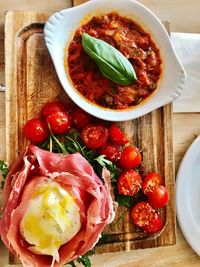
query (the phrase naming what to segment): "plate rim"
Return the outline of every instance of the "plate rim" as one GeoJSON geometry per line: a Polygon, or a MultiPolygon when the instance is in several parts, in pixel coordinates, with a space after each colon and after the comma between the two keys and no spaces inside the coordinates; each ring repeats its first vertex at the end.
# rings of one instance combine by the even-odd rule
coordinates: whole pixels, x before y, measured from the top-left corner
{"type": "MultiPolygon", "coordinates": [[[[63,88],[70,98],[81,108],[95,117],[111,121],[122,121],[131,120],[142,116],[172,102],[181,95],[184,89],[187,77],[186,73],[172,45],[167,32],[163,25],[156,15],[148,8],[142,4],[134,0],[120,0],[118,4],[120,5],[124,5],[124,1],[132,7],[138,7],[138,18],[142,15],[148,17],[148,23],[153,24],[154,34],[163,37],[157,40],[157,46],[159,47],[163,62],[163,71],[162,76],[159,82],[160,84],[158,90],[148,99],[135,107],[125,110],[119,112],[118,110],[107,109],[94,105],[85,99],[80,97],[80,93],[76,92],[72,83],[65,71],[63,62],[58,55],[58,50],[64,51],[62,44],[57,41],[60,39],[60,34],[58,30],[65,19],[74,15],[81,14],[77,24],[73,27],[78,28],[81,21],[91,13],[97,10],[104,10],[101,4],[106,3],[106,0],[98,1],[100,0],[93,0],[72,8],[58,11],[51,16],[45,24],[44,31],[44,36],[46,44],[52,59],[59,79],[63,88]],[[171,83],[170,75],[175,75],[176,79],[173,78],[173,82],[171,83]],[[168,73],[169,69],[173,69],[173,73],[168,73]],[[167,59],[171,57],[171,61],[167,59]],[[166,85],[170,82],[170,86],[166,85]]],[[[65,41],[65,50],[67,41],[72,39],[66,36],[65,37],[61,29],[62,36],[65,41]]],[[[116,8],[116,1],[110,0],[109,4],[116,8]]],[[[121,12],[123,13],[127,9],[122,9],[121,12]]],[[[102,12],[106,14],[106,11],[102,12]]]]}
{"type": "MultiPolygon", "coordinates": [[[[193,151],[193,150],[196,149],[197,144],[200,148],[200,135],[198,135],[193,141],[186,151],[184,156],[183,157],[179,166],[178,171],[176,177],[176,184],[175,188],[176,196],[176,203],[177,217],[180,228],[186,240],[193,250],[200,256],[200,242],[198,247],[196,244],[196,242],[194,242],[194,238],[191,238],[189,231],[187,230],[187,226],[182,222],[185,221],[190,225],[191,228],[191,221],[192,221],[190,217],[186,218],[183,219],[184,214],[182,214],[181,208],[179,204],[183,201],[183,199],[187,200],[187,196],[183,197],[182,198],[180,192],[186,176],[182,175],[182,173],[187,172],[183,170],[188,170],[188,159],[193,151]],[[181,198],[181,202],[180,199],[180,197],[181,198]]],[[[192,162],[195,160],[195,156],[191,157],[190,162],[192,162]]]]}

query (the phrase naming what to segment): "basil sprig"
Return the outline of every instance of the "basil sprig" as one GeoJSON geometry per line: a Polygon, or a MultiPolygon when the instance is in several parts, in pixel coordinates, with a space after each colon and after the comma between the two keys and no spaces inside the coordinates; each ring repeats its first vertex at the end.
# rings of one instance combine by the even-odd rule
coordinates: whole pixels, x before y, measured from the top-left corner
{"type": "Polygon", "coordinates": [[[99,68],[102,74],[107,78],[118,84],[123,85],[129,85],[135,81],[137,79],[136,74],[132,65],[129,61],[122,53],[112,46],[104,41],[96,38],[92,37],[86,33],[82,33],[82,43],[84,51],[95,61],[99,68]]]}

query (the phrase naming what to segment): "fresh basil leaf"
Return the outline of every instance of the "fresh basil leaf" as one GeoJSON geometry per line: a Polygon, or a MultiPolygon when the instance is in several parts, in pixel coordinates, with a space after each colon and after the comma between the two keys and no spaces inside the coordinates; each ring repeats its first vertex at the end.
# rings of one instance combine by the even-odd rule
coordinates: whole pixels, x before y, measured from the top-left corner
{"type": "Polygon", "coordinates": [[[118,84],[123,85],[129,85],[135,81],[137,79],[136,74],[132,65],[129,61],[122,53],[112,46],[104,41],[96,38],[92,37],[86,33],[82,33],[82,44],[85,52],[95,61],[99,68],[102,74],[107,78],[113,81],[118,84]]]}

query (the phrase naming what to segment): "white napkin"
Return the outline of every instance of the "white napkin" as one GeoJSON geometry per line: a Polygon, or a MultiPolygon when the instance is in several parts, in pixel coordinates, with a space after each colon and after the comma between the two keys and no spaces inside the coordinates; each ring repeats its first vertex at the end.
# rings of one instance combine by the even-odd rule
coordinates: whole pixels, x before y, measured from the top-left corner
{"type": "Polygon", "coordinates": [[[178,99],[174,101],[173,106],[173,112],[200,112],[200,34],[186,33],[181,33],[171,32],[171,38],[172,44],[187,74],[187,81],[183,93],[178,99]]]}

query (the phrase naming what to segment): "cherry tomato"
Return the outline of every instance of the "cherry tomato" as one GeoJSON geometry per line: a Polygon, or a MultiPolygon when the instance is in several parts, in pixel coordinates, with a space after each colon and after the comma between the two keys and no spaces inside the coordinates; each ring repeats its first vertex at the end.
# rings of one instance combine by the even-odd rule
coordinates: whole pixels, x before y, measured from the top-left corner
{"type": "Polygon", "coordinates": [[[128,143],[128,140],[122,132],[115,124],[111,124],[111,125],[109,129],[109,136],[112,143],[118,145],[123,145],[128,143]]]}
{"type": "Polygon", "coordinates": [[[57,111],[52,113],[47,117],[46,121],[49,125],[50,123],[51,131],[54,132],[52,133],[57,135],[66,133],[69,129],[71,124],[71,118],[69,114],[65,112],[57,111]]]}
{"type": "Polygon", "coordinates": [[[65,105],[63,103],[56,101],[52,102],[49,102],[44,105],[41,111],[41,116],[44,120],[50,115],[54,112],[59,111],[65,112],[66,110],[65,105]]]}
{"type": "Polygon", "coordinates": [[[92,122],[93,117],[89,114],[85,112],[85,111],[78,107],[76,107],[72,110],[72,114],[71,112],[73,126],[78,129],[82,129],[92,122]]]}
{"type": "Polygon", "coordinates": [[[136,147],[132,146],[127,146],[129,147],[125,147],[119,162],[119,165],[124,169],[131,169],[137,167],[141,162],[141,154],[139,150],[136,147]]]}
{"type": "Polygon", "coordinates": [[[108,129],[103,125],[88,125],[83,129],[81,133],[81,137],[84,143],[88,148],[92,149],[96,149],[101,147],[106,144],[106,143],[108,139],[108,129]]]}
{"type": "Polygon", "coordinates": [[[141,201],[143,202],[139,202],[132,208],[131,212],[131,216],[132,220],[134,223],[136,225],[143,228],[146,226],[149,226],[151,222],[155,219],[156,213],[156,211],[152,208],[148,202],[147,202],[141,201]]]}
{"type": "Polygon", "coordinates": [[[165,206],[167,204],[168,200],[168,194],[167,190],[165,186],[160,185],[156,187],[152,193],[148,196],[148,200],[150,204],[153,208],[161,208],[165,206]]]}
{"type": "Polygon", "coordinates": [[[117,186],[118,186],[118,190],[119,194],[125,195],[128,196],[133,196],[136,194],[137,194],[141,187],[142,183],[142,179],[139,173],[133,170],[129,170],[124,172],[123,172],[118,179],[117,186]]]}
{"type": "Polygon", "coordinates": [[[145,194],[147,195],[152,193],[155,188],[156,187],[160,185],[161,185],[162,181],[162,178],[160,174],[156,173],[152,173],[154,172],[147,174],[144,179],[142,185],[142,189],[144,193],[145,194]]]}
{"type": "Polygon", "coordinates": [[[114,162],[120,159],[121,155],[121,150],[119,146],[108,143],[107,143],[97,151],[99,152],[97,153],[105,155],[107,159],[113,162],[114,162]]]}
{"type": "Polygon", "coordinates": [[[144,232],[146,232],[148,234],[154,234],[160,231],[163,227],[163,221],[161,217],[156,212],[155,218],[151,221],[149,225],[143,227],[144,232]]]}
{"type": "Polygon", "coordinates": [[[25,136],[28,139],[32,142],[35,143],[41,143],[45,141],[48,138],[49,134],[49,130],[45,122],[38,118],[33,118],[26,122],[26,123],[23,128],[23,132],[25,136]]]}

